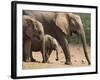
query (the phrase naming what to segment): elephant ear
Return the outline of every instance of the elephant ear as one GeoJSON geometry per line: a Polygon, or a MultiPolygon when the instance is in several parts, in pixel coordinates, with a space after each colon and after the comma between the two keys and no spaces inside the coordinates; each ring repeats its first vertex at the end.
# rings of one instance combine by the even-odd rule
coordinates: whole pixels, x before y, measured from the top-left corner
{"type": "Polygon", "coordinates": [[[69,34],[69,30],[68,26],[69,28],[69,23],[68,19],[64,13],[58,13],[55,18],[54,21],[58,28],[62,30],[61,31],[67,35],[69,34]]]}

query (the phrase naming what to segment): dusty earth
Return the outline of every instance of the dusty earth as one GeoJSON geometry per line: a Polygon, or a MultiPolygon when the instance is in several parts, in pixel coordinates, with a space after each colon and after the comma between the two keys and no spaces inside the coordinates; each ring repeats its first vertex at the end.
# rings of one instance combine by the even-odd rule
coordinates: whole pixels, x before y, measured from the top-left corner
{"type": "MultiPolygon", "coordinates": [[[[65,60],[64,54],[60,46],[59,49],[59,54],[58,52],[59,60],[58,61],[54,60],[56,59],[56,54],[55,53],[57,52],[53,51],[50,56],[49,61],[48,63],[42,63],[42,56],[40,52],[32,52],[33,56],[37,61],[38,62],[23,62],[22,67],[24,69],[34,69],[49,68],[56,68],[71,67],[78,67],[82,66],[80,67],[84,66],[88,66],[86,58],[85,58],[83,49],[82,45],[69,45],[71,57],[72,65],[66,65],[64,64],[65,60]]],[[[91,54],[90,50],[91,51],[89,46],[88,45],[88,50],[89,56],[90,58],[90,52],[91,54]]]]}

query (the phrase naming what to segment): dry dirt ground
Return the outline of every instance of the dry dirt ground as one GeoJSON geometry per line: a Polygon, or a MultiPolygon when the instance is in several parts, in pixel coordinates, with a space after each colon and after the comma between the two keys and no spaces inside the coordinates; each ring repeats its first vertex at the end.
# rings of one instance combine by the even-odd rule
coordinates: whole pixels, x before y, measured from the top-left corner
{"type": "MultiPolygon", "coordinates": [[[[69,45],[70,52],[71,56],[72,65],[66,65],[64,64],[65,60],[64,54],[60,46],[59,49],[59,54],[58,52],[59,60],[58,61],[54,60],[56,59],[56,54],[55,53],[57,52],[53,51],[50,56],[49,61],[48,63],[42,63],[42,57],[40,52],[32,52],[33,56],[37,61],[38,62],[23,62],[22,67],[24,69],[34,69],[49,68],[56,68],[71,67],[78,67],[82,66],[80,67],[84,66],[88,66],[86,58],[85,58],[83,49],[82,45],[69,45]]],[[[90,58],[90,52],[91,54],[90,50],[91,51],[89,46],[88,45],[88,50],[89,56],[90,58]]]]}

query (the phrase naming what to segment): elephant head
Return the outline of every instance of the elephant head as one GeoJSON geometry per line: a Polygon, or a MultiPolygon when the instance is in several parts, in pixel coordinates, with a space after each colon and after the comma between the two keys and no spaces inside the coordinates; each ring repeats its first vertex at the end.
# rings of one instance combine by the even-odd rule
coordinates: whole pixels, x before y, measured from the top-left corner
{"type": "Polygon", "coordinates": [[[35,39],[35,37],[42,40],[44,35],[44,30],[42,24],[38,21],[33,18],[32,18],[28,16],[24,15],[23,18],[23,33],[25,33],[31,40],[34,36],[35,39]]]}
{"type": "Polygon", "coordinates": [[[88,62],[89,65],[90,63],[90,61],[88,55],[87,49],[87,45],[86,41],[85,34],[82,22],[80,16],[77,15],[72,13],[57,13],[54,20],[57,26],[58,27],[59,27],[64,34],[68,36],[69,36],[73,35],[71,34],[74,33],[80,36],[83,46],[85,56],[88,62]]]}

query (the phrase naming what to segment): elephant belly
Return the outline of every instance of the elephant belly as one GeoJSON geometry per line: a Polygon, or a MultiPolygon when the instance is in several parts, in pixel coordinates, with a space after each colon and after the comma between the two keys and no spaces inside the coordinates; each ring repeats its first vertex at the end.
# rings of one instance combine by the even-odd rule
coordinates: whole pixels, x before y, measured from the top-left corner
{"type": "Polygon", "coordinates": [[[40,44],[33,44],[32,47],[32,51],[41,51],[41,47],[40,44]]]}
{"type": "Polygon", "coordinates": [[[42,41],[37,39],[33,39],[32,42],[32,51],[41,51],[41,49],[42,41]]]}

